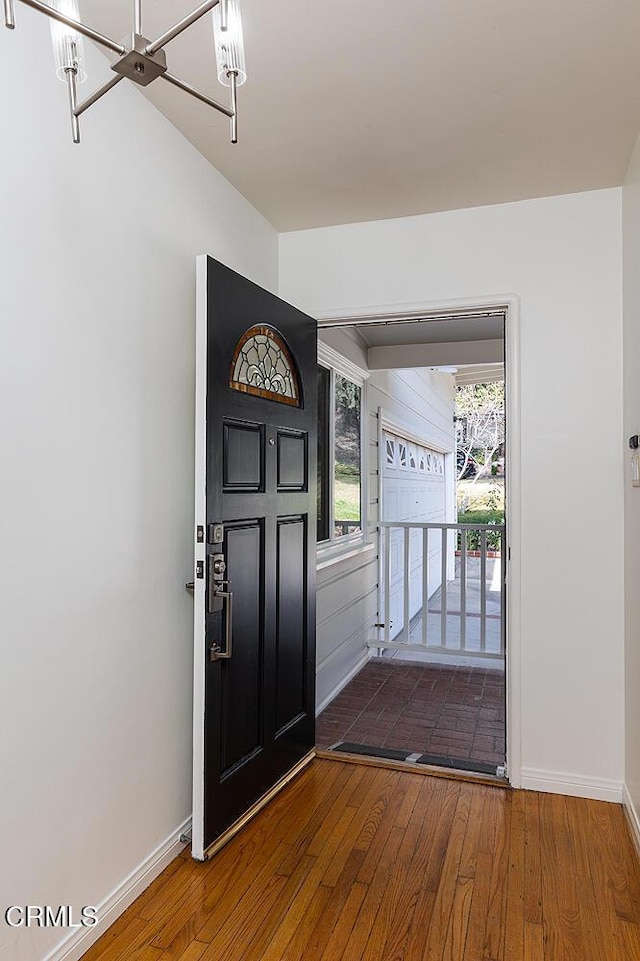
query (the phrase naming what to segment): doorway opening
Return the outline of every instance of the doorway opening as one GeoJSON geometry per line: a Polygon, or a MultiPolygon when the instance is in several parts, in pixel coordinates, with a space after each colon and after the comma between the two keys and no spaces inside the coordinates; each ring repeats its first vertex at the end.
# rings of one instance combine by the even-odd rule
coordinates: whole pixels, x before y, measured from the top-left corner
{"type": "Polygon", "coordinates": [[[363,496],[361,529],[347,528],[351,551],[322,562],[322,545],[319,552],[318,712],[316,743],[322,749],[472,772],[506,778],[506,502],[505,308],[425,318],[376,318],[373,323],[336,323],[331,330],[320,329],[321,340],[363,364],[362,397],[363,496]],[[331,612],[332,605],[343,610],[343,630],[351,633],[340,644],[324,634],[322,616],[340,634],[331,612]],[[364,624],[359,633],[344,594],[349,579],[364,624]],[[332,663],[345,672],[342,680],[332,673],[333,686],[327,694],[323,674],[332,663]],[[347,670],[360,642],[365,648],[355,666],[347,670]],[[375,569],[375,584],[367,597],[364,590],[375,569]],[[340,574],[325,576],[326,566],[340,574]]]}

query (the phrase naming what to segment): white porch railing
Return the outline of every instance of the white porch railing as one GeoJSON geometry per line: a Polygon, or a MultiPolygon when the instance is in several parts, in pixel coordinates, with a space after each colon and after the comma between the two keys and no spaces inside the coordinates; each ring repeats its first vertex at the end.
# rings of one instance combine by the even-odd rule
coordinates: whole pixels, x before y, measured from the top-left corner
{"type": "Polygon", "coordinates": [[[381,616],[377,639],[369,642],[371,648],[418,652],[461,657],[503,659],[505,651],[505,525],[486,525],[395,522],[380,522],[381,584],[379,609],[381,616]]]}

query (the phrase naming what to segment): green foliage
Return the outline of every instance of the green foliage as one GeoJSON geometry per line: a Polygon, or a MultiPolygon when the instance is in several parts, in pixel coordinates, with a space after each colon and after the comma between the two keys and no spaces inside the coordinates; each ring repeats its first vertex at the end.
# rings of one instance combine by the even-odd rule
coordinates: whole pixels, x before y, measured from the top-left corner
{"type": "Polygon", "coordinates": [[[485,503],[488,510],[494,512],[500,513],[502,516],[501,524],[504,520],[504,511],[503,507],[504,497],[503,487],[495,486],[490,489],[485,498],[485,503]]]}
{"type": "Polygon", "coordinates": [[[338,374],[335,379],[335,395],[338,406],[352,410],[359,409],[360,402],[361,388],[338,374]]]}
{"type": "MultiPolygon", "coordinates": [[[[467,511],[458,515],[458,522],[462,524],[487,525],[504,524],[504,510],[490,509],[482,510],[467,511]]],[[[480,550],[480,531],[459,531],[458,536],[458,550],[461,549],[463,535],[466,533],[467,543],[467,550],[480,550]]],[[[500,532],[487,532],[486,542],[488,550],[500,550],[500,532]]]]}
{"type": "Polygon", "coordinates": [[[466,524],[504,524],[504,511],[500,510],[475,510],[460,513],[458,517],[458,522],[466,524]]]}
{"type": "Polygon", "coordinates": [[[353,468],[359,468],[360,460],[360,416],[361,388],[337,374],[335,380],[335,456],[336,462],[343,466],[349,465],[353,468]]]}
{"type": "Polygon", "coordinates": [[[504,403],[504,382],[499,382],[482,384],[464,385],[456,387],[456,415],[462,416],[503,409],[504,403]]]}
{"type": "Polygon", "coordinates": [[[504,483],[502,478],[485,478],[457,481],[457,506],[459,512],[493,510],[502,510],[504,506],[504,483]]]}
{"type": "Polygon", "coordinates": [[[335,488],[334,515],[337,521],[360,521],[360,477],[352,473],[344,473],[336,471],[335,488]]]}
{"type": "Polygon", "coordinates": [[[353,465],[337,462],[335,468],[336,476],[360,476],[360,464],[353,465]]]}

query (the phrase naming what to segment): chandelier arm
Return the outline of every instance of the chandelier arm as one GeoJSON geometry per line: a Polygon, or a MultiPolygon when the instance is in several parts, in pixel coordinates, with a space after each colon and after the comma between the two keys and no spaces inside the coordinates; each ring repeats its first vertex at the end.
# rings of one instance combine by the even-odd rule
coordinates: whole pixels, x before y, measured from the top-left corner
{"type": "Polygon", "coordinates": [[[203,3],[169,30],[147,46],[145,52],[149,54],[153,54],[163,47],[216,6],[221,0],[206,0],[203,3]]]}
{"type": "Polygon", "coordinates": [[[80,133],[78,116],[76,112],[77,106],[77,67],[65,68],[66,77],[68,86],[69,102],[72,130],[72,137],[73,143],[80,144],[80,133]]]}
{"type": "MultiPolygon", "coordinates": [[[[121,44],[114,41],[90,27],[75,19],[66,15],[60,11],[39,0],[20,0],[18,1],[38,11],[55,20],[73,28],[77,32],[112,51],[120,55],[126,54],[126,48],[121,44]]],[[[5,10],[6,8],[7,0],[5,0],[5,10]]]]}
{"type": "Polygon", "coordinates": [[[15,29],[15,19],[14,4],[13,0],[4,0],[4,10],[5,26],[9,29],[15,29]]]}
{"type": "Polygon", "coordinates": [[[75,107],[75,116],[78,117],[99,100],[105,94],[121,81],[125,78],[121,75],[116,75],[101,86],[92,94],[75,107]]]}
{"type": "Polygon", "coordinates": [[[189,84],[166,72],[161,75],[162,79],[209,106],[217,110],[231,119],[233,118],[233,113],[231,109],[202,94],[189,84]]]}
{"type": "Polygon", "coordinates": [[[230,138],[232,144],[236,144],[238,139],[237,110],[237,71],[230,71],[229,74],[230,85],[231,105],[232,112],[230,130],[230,138]]]}
{"type": "Polygon", "coordinates": [[[142,33],[142,0],[134,0],[134,33],[141,35],[142,33]]]}

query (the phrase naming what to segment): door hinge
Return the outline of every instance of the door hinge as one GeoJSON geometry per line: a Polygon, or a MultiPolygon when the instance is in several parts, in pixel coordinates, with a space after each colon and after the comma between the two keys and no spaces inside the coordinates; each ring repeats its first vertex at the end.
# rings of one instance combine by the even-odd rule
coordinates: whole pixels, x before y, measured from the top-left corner
{"type": "Polygon", "coordinates": [[[198,560],[196,563],[196,579],[204,579],[204,561],[198,560]]]}
{"type": "Polygon", "coordinates": [[[196,532],[196,543],[204,543],[204,525],[197,525],[196,532]]]}

